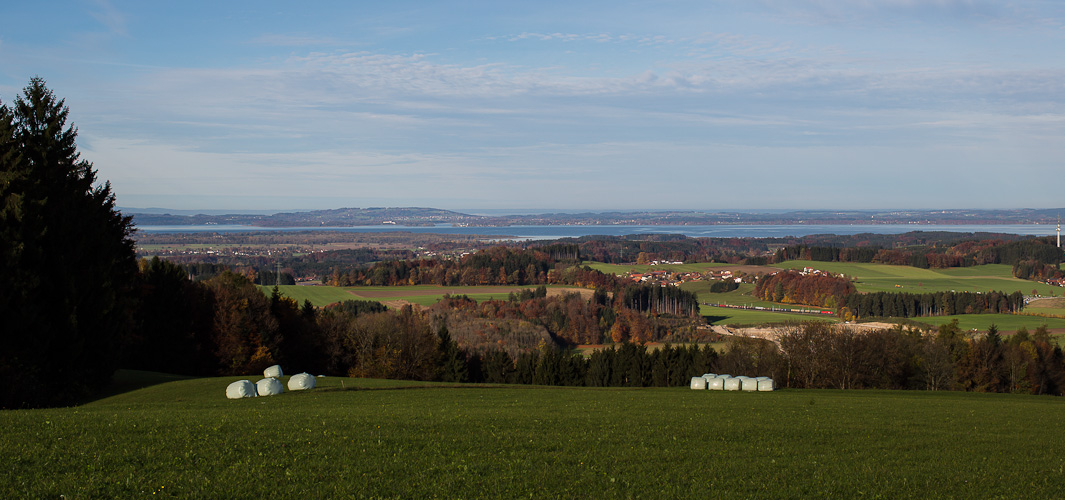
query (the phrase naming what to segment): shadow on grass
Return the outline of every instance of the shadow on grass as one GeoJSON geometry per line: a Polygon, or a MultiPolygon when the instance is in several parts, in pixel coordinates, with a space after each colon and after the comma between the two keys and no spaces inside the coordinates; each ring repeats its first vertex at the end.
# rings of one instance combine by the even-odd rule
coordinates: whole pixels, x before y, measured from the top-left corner
{"type": "Polygon", "coordinates": [[[84,404],[139,389],[173,381],[193,379],[198,377],[138,370],[120,369],[115,372],[110,384],[99,392],[78,403],[84,404]]]}

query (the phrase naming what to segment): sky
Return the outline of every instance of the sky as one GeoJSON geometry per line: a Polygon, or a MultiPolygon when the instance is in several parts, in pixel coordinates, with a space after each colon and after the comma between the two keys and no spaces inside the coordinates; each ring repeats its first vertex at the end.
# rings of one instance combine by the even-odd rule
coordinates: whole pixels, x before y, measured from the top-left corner
{"type": "Polygon", "coordinates": [[[40,75],[69,108],[81,153],[111,185],[121,207],[230,210],[280,210],[383,206],[418,206],[451,209],[628,210],[1053,208],[1062,206],[1065,138],[1065,1],[912,0],[558,1],[517,2],[479,1],[152,2],[108,0],[3,2],[0,15],[0,102],[11,103],[32,77],[40,75]]]}

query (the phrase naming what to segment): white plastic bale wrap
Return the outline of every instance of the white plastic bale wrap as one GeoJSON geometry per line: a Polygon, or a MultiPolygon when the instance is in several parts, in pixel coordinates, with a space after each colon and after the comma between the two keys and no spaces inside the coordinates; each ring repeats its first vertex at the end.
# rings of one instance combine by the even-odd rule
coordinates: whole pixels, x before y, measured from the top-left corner
{"type": "Polygon", "coordinates": [[[314,377],[307,373],[299,373],[291,377],[288,382],[288,387],[289,391],[312,389],[316,386],[316,381],[314,377]]]}
{"type": "Polygon", "coordinates": [[[703,377],[699,376],[699,377],[691,377],[691,383],[690,387],[694,390],[706,390],[706,381],[703,377]]]}
{"type": "Polygon", "coordinates": [[[744,378],[741,383],[741,390],[746,391],[756,391],[758,388],[759,381],[753,378],[744,378]]]}
{"type": "Polygon", "coordinates": [[[716,376],[711,379],[708,385],[708,390],[724,390],[724,381],[732,377],[726,376],[716,376]]]}
{"type": "Polygon", "coordinates": [[[732,377],[725,380],[723,386],[724,390],[729,391],[736,391],[740,390],[742,380],[740,378],[732,377]]]}
{"type": "Polygon", "coordinates": [[[247,380],[242,380],[230,383],[226,390],[226,396],[230,399],[239,399],[247,397],[255,397],[257,394],[256,385],[247,380]]]}
{"type": "Polygon", "coordinates": [[[256,383],[257,392],[259,396],[268,396],[280,394],[283,392],[283,387],[280,381],[275,378],[264,378],[256,383]]]}
{"type": "Polygon", "coordinates": [[[264,370],[264,378],[279,378],[283,376],[283,373],[280,365],[274,365],[269,367],[264,370]]]}
{"type": "Polygon", "coordinates": [[[774,381],[768,378],[764,380],[759,380],[758,383],[757,390],[765,392],[772,391],[774,390],[774,381]]]}

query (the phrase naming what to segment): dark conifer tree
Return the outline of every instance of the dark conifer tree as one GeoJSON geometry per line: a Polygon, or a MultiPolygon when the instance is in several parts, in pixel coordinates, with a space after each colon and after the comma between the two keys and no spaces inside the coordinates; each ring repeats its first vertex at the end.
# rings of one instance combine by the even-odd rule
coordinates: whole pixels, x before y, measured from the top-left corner
{"type": "Polygon", "coordinates": [[[120,343],[131,330],[136,267],[131,219],[117,212],[109,183],[99,185],[92,164],[79,158],[75,142],[77,130],[66,124],[69,112],[62,99],[57,99],[40,78],[33,78],[11,107],[0,112],[0,280],[3,284],[0,311],[5,323],[0,338],[4,346],[0,353],[0,407],[39,406],[74,402],[108,383],[116,367],[120,343]]]}

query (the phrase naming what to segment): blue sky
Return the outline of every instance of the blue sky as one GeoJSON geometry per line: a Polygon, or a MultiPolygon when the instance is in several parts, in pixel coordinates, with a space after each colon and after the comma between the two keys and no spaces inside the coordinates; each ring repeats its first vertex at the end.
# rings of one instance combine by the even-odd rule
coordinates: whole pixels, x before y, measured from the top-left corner
{"type": "Polygon", "coordinates": [[[0,9],[0,101],[9,102],[37,74],[67,103],[79,132],[79,150],[112,185],[121,206],[187,209],[300,209],[381,206],[428,206],[453,209],[708,209],[1061,208],[1065,123],[1065,1],[851,0],[436,2],[131,2],[99,1],[6,2],[0,9]]]}

